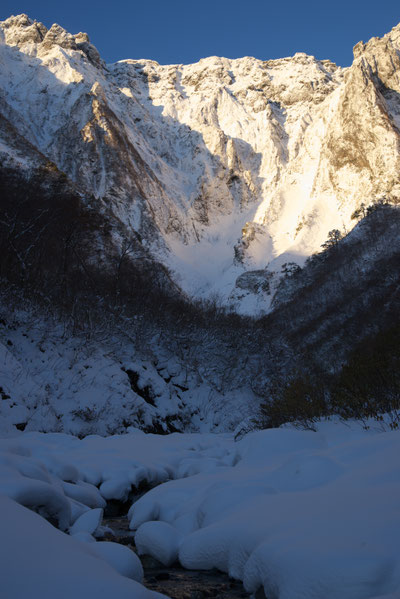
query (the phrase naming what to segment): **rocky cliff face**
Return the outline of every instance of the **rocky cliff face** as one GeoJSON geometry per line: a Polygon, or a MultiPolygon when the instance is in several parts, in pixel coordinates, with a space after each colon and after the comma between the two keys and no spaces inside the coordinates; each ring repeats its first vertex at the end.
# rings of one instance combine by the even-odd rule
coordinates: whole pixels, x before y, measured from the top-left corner
{"type": "Polygon", "coordinates": [[[0,139],[2,163],[12,155],[21,172],[29,168],[29,154],[34,148],[63,172],[83,199],[91,197],[92,207],[111,223],[112,233],[103,243],[105,257],[112,246],[114,254],[133,234],[143,253],[170,268],[176,283],[188,294],[205,298],[217,294],[243,312],[268,309],[282,265],[291,260],[300,264],[325,241],[330,229],[349,230],[354,224],[350,216],[362,202],[369,204],[382,197],[394,202],[400,199],[400,25],[383,37],[355,45],[353,66],[346,69],[298,52],[294,57],[264,62],[250,57],[233,60],[211,56],[193,65],[161,65],[149,60],[125,60],[106,66],[84,32],[73,36],[56,24],[49,29],[21,14],[0,23],[0,112],[19,137],[26,140],[27,154],[14,152],[5,138],[0,139]]]}

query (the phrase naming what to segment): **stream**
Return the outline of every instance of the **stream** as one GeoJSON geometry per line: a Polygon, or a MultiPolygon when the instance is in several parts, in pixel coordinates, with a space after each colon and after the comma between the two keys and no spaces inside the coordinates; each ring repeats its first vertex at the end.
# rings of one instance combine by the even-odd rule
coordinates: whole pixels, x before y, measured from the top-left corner
{"type": "MultiPolygon", "coordinates": [[[[140,556],[144,571],[144,578],[143,583],[147,588],[164,594],[173,599],[203,599],[207,598],[230,599],[243,599],[252,596],[245,591],[241,582],[231,579],[225,574],[217,570],[206,571],[202,570],[186,570],[177,563],[169,567],[165,567],[155,559],[149,556],[140,556]]],[[[134,534],[129,528],[129,523],[126,516],[104,517],[103,525],[109,527],[113,532],[108,532],[102,540],[114,541],[128,546],[135,551],[134,534]]]]}

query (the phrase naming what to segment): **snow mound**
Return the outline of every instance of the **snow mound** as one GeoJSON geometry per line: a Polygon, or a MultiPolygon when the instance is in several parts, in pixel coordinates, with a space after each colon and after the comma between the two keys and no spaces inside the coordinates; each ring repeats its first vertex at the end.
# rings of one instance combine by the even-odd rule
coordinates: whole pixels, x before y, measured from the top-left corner
{"type": "Polygon", "coordinates": [[[335,423],[324,423],[320,433],[304,432],[282,429],[252,433],[236,444],[237,460],[236,466],[198,474],[188,478],[171,481],[152,490],[136,502],[130,510],[131,528],[140,525],[137,534],[140,549],[162,561],[167,553],[175,554],[177,542],[172,531],[179,530],[179,559],[184,568],[205,569],[217,568],[244,582],[247,591],[253,593],[263,587],[266,597],[275,599],[362,599],[400,593],[400,561],[398,551],[400,524],[398,501],[400,490],[400,473],[397,456],[400,450],[400,434],[396,432],[370,434],[353,431],[335,423]],[[146,512],[152,520],[156,511],[159,522],[143,522],[146,512]],[[163,523],[170,525],[163,536],[161,527],[163,523]]]}
{"type": "Polygon", "coordinates": [[[169,566],[175,562],[178,557],[179,547],[182,537],[181,533],[175,528],[166,522],[150,521],[141,525],[137,531],[135,537],[135,541],[139,554],[146,554],[156,558],[165,566],[169,566]]]}
{"type": "Polygon", "coordinates": [[[63,530],[67,529],[71,521],[71,507],[62,490],[41,465],[28,457],[22,457],[0,452],[0,493],[8,496],[17,502],[36,511],[46,518],[56,523],[59,528],[63,530]]]}
{"type": "Polygon", "coordinates": [[[90,551],[103,559],[115,569],[121,575],[141,583],[143,580],[143,568],[139,558],[133,551],[126,546],[111,542],[98,542],[96,543],[90,543],[90,551]]]}
{"type": "Polygon", "coordinates": [[[82,514],[73,524],[70,529],[70,534],[80,533],[81,532],[95,535],[98,528],[101,524],[103,516],[103,509],[98,508],[96,509],[90,510],[82,514]]]}
{"type": "Polygon", "coordinates": [[[85,545],[57,530],[42,518],[22,507],[7,497],[0,496],[0,509],[3,516],[0,543],[1,594],[8,599],[20,599],[28,597],[40,597],[40,599],[72,599],[86,599],[91,596],[100,599],[108,599],[112,597],[120,599],[156,599],[164,596],[147,590],[137,582],[120,575],[104,558],[95,557],[91,545],[85,545]]]}
{"type": "Polygon", "coordinates": [[[73,484],[63,481],[63,489],[66,496],[92,508],[105,508],[106,502],[99,492],[96,487],[85,482],[85,481],[80,480],[73,484]]]}
{"type": "MultiPolygon", "coordinates": [[[[398,457],[400,450],[400,431],[382,432],[326,421],[319,424],[319,433],[288,428],[250,433],[237,442],[227,435],[175,434],[167,436],[147,435],[133,431],[127,435],[104,438],[91,436],[82,440],[62,434],[19,433],[0,439],[0,492],[35,510],[65,530],[70,529],[69,546],[106,561],[125,576],[141,581],[141,561],[128,549],[109,543],[95,542],[94,536],[101,528],[102,507],[90,507],[103,503],[104,483],[119,481],[125,497],[133,496],[138,480],[157,485],[133,503],[128,515],[139,552],[151,555],[167,566],[177,560],[186,568],[197,569],[217,568],[242,581],[248,592],[256,593],[261,589],[271,599],[392,599],[400,595],[400,558],[398,554],[400,477],[398,457]]],[[[22,599],[25,595],[7,571],[10,599],[22,599]]],[[[47,546],[49,524],[44,522],[33,541],[47,546]]],[[[38,596],[48,597],[32,578],[32,566],[23,562],[21,568],[27,571],[38,596]]],[[[26,549],[24,519],[13,524],[19,527],[19,544],[26,549]]],[[[7,509],[30,514],[8,499],[4,499],[7,509]]],[[[72,562],[75,577],[83,570],[72,562]]],[[[55,574],[58,581],[63,577],[60,565],[55,574]]],[[[50,527],[61,539],[69,537],[50,527]]],[[[36,514],[31,514],[34,522],[43,522],[36,514]]],[[[1,540],[2,550],[7,553],[6,541],[1,540]]],[[[95,595],[84,586],[87,596],[95,595]]],[[[113,499],[120,494],[115,486],[113,499]]]]}

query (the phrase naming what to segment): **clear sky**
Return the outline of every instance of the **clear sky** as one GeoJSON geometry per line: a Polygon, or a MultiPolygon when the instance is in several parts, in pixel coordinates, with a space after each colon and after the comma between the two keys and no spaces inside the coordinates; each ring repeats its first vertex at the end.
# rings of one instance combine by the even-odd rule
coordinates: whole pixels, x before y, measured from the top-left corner
{"type": "Polygon", "coordinates": [[[13,14],[25,13],[48,26],[56,22],[72,33],[86,31],[106,62],[112,62],[126,58],[150,58],[163,64],[195,62],[206,56],[215,55],[233,58],[250,55],[264,60],[292,55],[299,50],[322,59],[328,58],[342,66],[348,66],[352,59],[352,47],[360,40],[366,41],[373,36],[381,36],[400,22],[400,0],[339,0],[332,2],[302,0],[195,0],[146,1],[98,0],[67,0],[61,3],[50,0],[2,0],[0,6],[0,21],[13,14]]]}

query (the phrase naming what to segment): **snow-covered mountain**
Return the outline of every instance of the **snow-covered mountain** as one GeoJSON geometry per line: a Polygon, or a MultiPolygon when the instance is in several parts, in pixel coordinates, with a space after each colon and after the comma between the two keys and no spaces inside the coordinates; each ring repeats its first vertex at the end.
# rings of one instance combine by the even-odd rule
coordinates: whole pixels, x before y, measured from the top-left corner
{"type": "Polygon", "coordinates": [[[0,110],[1,118],[0,163],[25,176],[39,158],[63,175],[85,206],[101,217],[102,226],[108,225],[110,234],[97,233],[99,259],[106,265],[110,255],[127,253],[159,263],[171,270],[173,282],[191,297],[219,297],[242,312],[267,311],[281,267],[288,260],[303,264],[306,257],[318,250],[332,228],[347,232],[354,224],[350,217],[357,207],[383,197],[396,203],[400,196],[400,25],[383,37],[355,45],[353,65],[345,70],[328,61],[301,54],[278,60],[262,61],[249,57],[233,60],[211,56],[192,65],[162,65],[150,60],[124,60],[107,66],[84,32],[73,36],[56,24],[49,29],[23,14],[0,23],[0,110]]]}
{"type": "Polygon", "coordinates": [[[400,598],[399,520],[400,334],[400,24],[383,38],[356,45],[354,63],[348,70],[303,54],[280,60],[207,58],[194,65],[163,66],[147,60],[126,60],[107,66],[84,32],[73,36],[56,24],[49,29],[21,14],[0,23],[0,508],[1,512],[0,567],[2,597],[154,599],[167,596],[233,597],[232,578],[243,582],[244,590],[256,599],[396,599],[400,598]],[[218,585],[196,588],[193,569],[227,573],[218,585]],[[131,532],[119,530],[122,520],[102,520],[103,515],[127,512],[131,532]]]}

